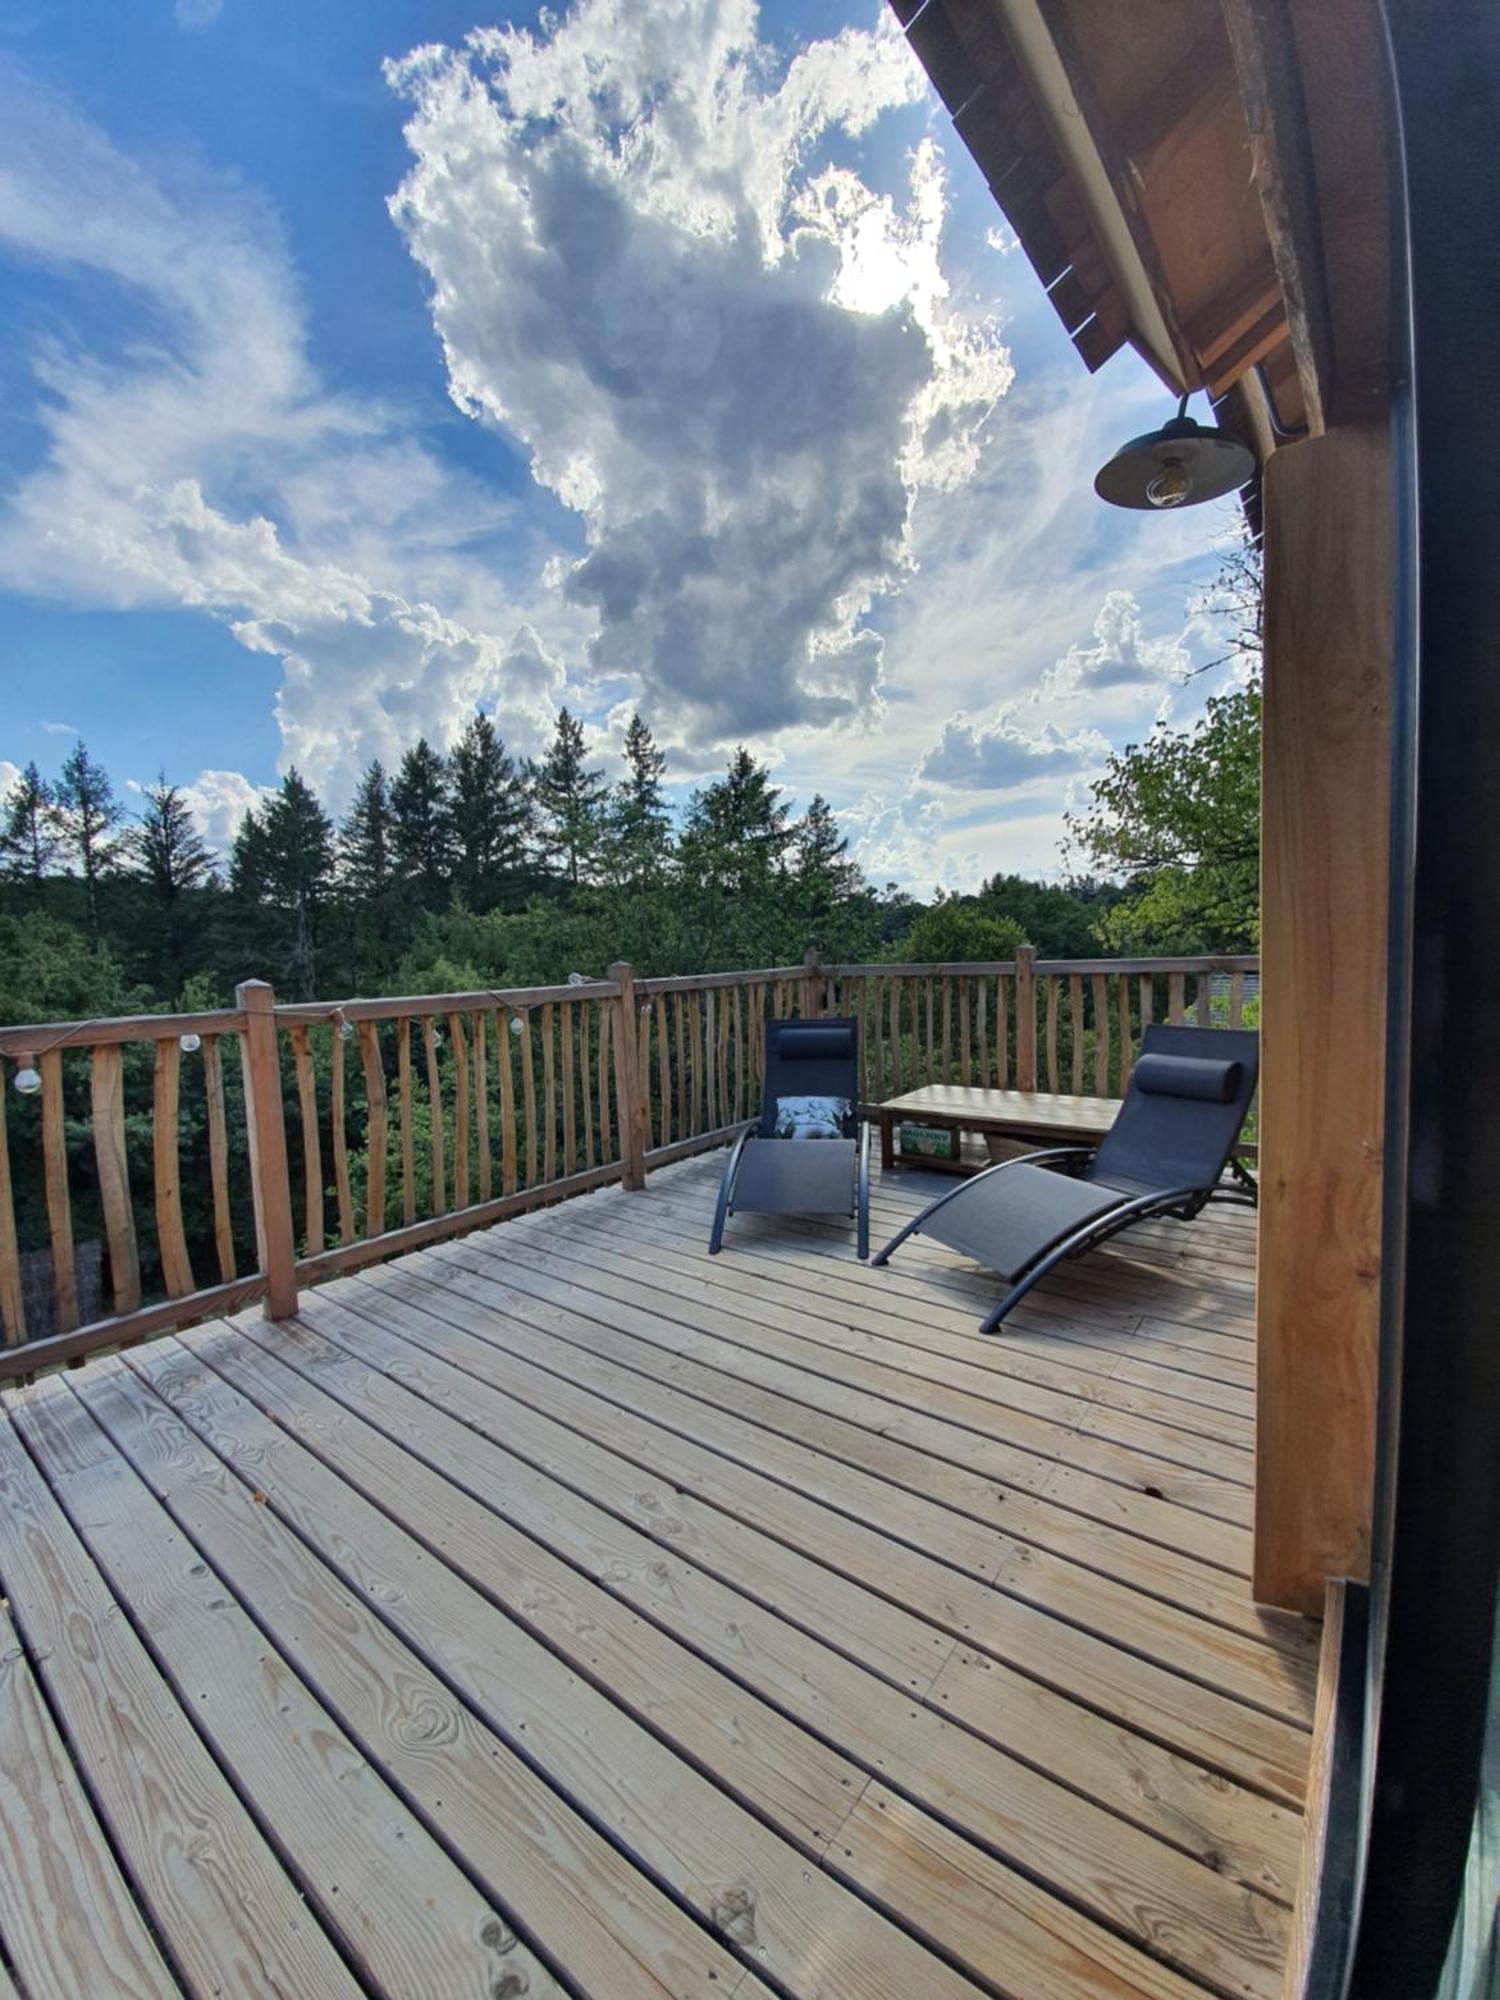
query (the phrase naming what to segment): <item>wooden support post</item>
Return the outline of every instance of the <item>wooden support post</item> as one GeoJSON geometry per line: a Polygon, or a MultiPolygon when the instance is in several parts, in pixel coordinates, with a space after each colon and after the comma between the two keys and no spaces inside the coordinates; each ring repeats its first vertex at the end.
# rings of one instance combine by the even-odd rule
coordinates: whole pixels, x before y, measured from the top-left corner
{"type": "Polygon", "coordinates": [[[805,953],[801,985],[800,1015],[805,1020],[815,1018],[823,1012],[819,992],[820,958],[816,948],[809,948],[805,953]]]}
{"type": "Polygon", "coordinates": [[[241,1046],[248,1141],[259,1263],[268,1283],[263,1309],[269,1319],[292,1317],[298,1305],[289,1175],[273,991],[268,983],[252,979],[238,986],[235,1001],[246,1017],[241,1046]]]}
{"type": "Polygon", "coordinates": [[[1037,1088],[1037,1048],[1036,1033],[1035,948],[1029,945],[1020,945],[1016,952],[1015,997],[1016,1025],[1016,1088],[1034,1092],[1037,1088]]]}
{"type": "Polygon", "coordinates": [[[627,963],[615,962],[608,969],[608,978],[619,985],[620,992],[612,1007],[613,1020],[615,1089],[620,1133],[621,1157],[624,1164],[623,1186],[632,1192],[643,1189],[646,1181],[647,1105],[641,1088],[637,1033],[637,1005],[632,967],[627,963]]]}
{"type": "Polygon", "coordinates": [[[1317,1614],[1329,1575],[1369,1575],[1380,1270],[1392,646],[1392,531],[1389,442],[1382,428],[1340,428],[1275,452],[1266,474],[1260,1129],[1260,1212],[1257,1333],[1258,1396],[1254,1592],[1259,1602],[1317,1614]]]}

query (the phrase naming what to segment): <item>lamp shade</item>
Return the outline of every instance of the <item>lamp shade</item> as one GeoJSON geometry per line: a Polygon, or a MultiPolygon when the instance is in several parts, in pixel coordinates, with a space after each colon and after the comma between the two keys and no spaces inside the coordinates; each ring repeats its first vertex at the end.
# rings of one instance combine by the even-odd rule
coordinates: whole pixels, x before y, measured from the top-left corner
{"type": "Polygon", "coordinates": [[[1154,511],[1198,504],[1225,495],[1246,483],[1256,469],[1253,454],[1242,441],[1222,429],[1201,425],[1181,412],[1157,430],[1128,441],[1101,469],[1094,480],[1096,493],[1113,506],[1154,511]]]}

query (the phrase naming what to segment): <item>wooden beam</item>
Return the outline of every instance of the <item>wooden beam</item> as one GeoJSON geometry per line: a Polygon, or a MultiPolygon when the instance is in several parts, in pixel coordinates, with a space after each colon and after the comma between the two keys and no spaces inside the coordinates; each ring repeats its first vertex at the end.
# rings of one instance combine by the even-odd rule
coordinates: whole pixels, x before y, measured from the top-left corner
{"type": "Polygon", "coordinates": [[[1333,345],[1316,183],[1302,82],[1286,0],[1221,0],[1250,136],[1251,170],[1259,193],[1274,262],[1281,286],[1309,429],[1316,434],[1325,428],[1332,394],[1333,345]]]}
{"type": "Polygon", "coordinates": [[[1338,430],[1276,452],[1267,467],[1260,1086],[1261,1206],[1258,1283],[1255,1593],[1259,1601],[1311,1613],[1320,1610],[1326,1577],[1368,1575],[1379,1300],[1391,706],[1393,536],[1389,437],[1384,429],[1338,430]]]}

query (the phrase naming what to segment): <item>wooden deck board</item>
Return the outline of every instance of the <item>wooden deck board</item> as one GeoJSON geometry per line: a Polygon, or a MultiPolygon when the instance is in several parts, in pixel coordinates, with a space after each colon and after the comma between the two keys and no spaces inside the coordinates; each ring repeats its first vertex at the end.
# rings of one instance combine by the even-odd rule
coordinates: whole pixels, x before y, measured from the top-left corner
{"type": "MultiPolygon", "coordinates": [[[[734,1219],[722,1258],[705,1255],[718,1158],[660,1171],[640,1196],[612,1188],[308,1292],[296,1321],[215,1323],[10,1395],[0,1435],[0,1576],[20,1637],[1,1657],[0,1833],[29,1856],[0,1893],[0,1937],[28,1995],[48,1978],[102,1994],[592,1995],[888,2000],[991,1993],[1027,2000],[1274,1998],[1286,1949],[1308,1754],[1317,1629],[1257,1613],[1247,1594],[1254,1218],[1212,1211],[1190,1229],[1154,1223],[1042,1286],[1001,1342],[974,1333],[994,1280],[927,1243],[886,1272],[855,1263],[847,1229],[819,1221],[734,1219]],[[66,1910],[93,1913],[64,1975],[27,1966],[66,1910]]],[[[902,1172],[876,1186],[875,1240],[909,1216],[927,1186],[902,1172]]]]}

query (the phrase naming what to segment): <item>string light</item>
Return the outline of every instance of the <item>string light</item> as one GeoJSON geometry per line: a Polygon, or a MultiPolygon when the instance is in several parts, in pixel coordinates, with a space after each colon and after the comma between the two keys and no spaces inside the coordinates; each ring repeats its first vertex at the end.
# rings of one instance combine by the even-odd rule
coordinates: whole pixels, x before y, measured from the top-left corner
{"type": "Polygon", "coordinates": [[[509,1025],[511,1034],[516,1037],[520,1037],[524,1033],[525,1025],[523,1017],[519,1014],[512,1014],[509,1025]]]}
{"type": "Polygon", "coordinates": [[[355,1032],[354,1024],[348,1020],[342,1008],[337,1008],[330,1017],[341,1039],[347,1041],[351,1039],[355,1032]]]}
{"type": "Polygon", "coordinates": [[[196,1053],[202,1048],[201,1037],[195,1033],[186,1033],[179,1037],[179,1046],[183,1053],[190,1054],[196,1053]]]}
{"type": "Polygon", "coordinates": [[[586,976],[580,972],[576,971],[569,974],[567,982],[569,986],[579,986],[587,983],[586,976]]]}
{"type": "Polygon", "coordinates": [[[34,1064],[34,1057],[29,1053],[24,1053],[17,1058],[18,1067],[14,1079],[14,1087],[20,1095],[29,1096],[37,1094],[42,1087],[42,1079],[34,1064]]]}

